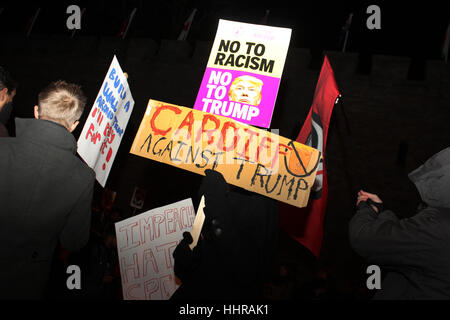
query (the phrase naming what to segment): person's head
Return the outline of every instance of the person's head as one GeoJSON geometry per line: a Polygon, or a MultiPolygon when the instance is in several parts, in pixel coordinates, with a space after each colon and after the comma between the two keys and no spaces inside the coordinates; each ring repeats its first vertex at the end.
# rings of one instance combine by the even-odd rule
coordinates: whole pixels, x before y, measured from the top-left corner
{"type": "Polygon", "coordinates": [[[15,97],[16,91],[17,83],[14,81],[9,72],[2,67],[0,65],[0,112],[4,105],[5,105],[13,101],[14,95],[15,97]]]}
{"type": "Polygon", "coordinates": [[[36,119],[42,119],[52,121],[60,124],[67,128],[71,132],[75,129],[83,112],[86,102],[86,98],[83,93],[80,86],[60,80],[59,81],[53,82],[38,94],[38,104],[34,109],[34,114],[36,119]]]}
{"type": "Polygon", "coordinates": [[[229,100],[256,106],[260,105],[261,99],[261,92],[263,84],[261,80],[257,78],[252,76],[245,75],[235,78],[231,85],[229,91],[229,100]]]}

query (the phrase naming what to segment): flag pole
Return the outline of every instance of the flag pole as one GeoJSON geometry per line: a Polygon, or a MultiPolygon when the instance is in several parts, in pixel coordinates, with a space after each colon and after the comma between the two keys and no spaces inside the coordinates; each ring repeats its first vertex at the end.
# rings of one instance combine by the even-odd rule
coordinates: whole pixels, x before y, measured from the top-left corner
{"type": "Polygon", "coordinates": [[[266,9],[265,15],[262,19],[260,23],[261,24],[263,25],[267,25],[268,19],[269,13],[270,15],[270,10],[268,9],[266,9]]]}
{"type": "Polygon", "coordinates": [[[349,31],[347,30],[345,34],[345,37],[343,47],[342,52],[345,53],[346,46],[348,38],[349,31]]]}
{"type": "Polygon", "coordinates": [[[197,8],[194,8],[192,12],[188,18],[185,22],[183,26],[183,28],[178,37],[177,40],[181,41],[186,40],[190,29],[194,19],[195,15],[197,11],[197,8]]]}
{"type": "Polygon", "coordinates": [[[125,39],[126,35],[131,24],[135,14],[137,10],[137,8],[134,8],[130,16],[130,18],[127,26],[122,36],[122,40],[125,39]]]}
{"type": "Polygon", "coordinates": [[[356,149],[353,139],[353,135],[344,106],[343,100],[341,95],[339,95],[336,101],[336,105],[338,102],[340,105],[340,109],[342,113],[344,120],[345,126],[348,134],[348,138],[350,146],[350,150],[351,158],[353,159],[358,182],[359,186],[357,191],[366,187],[365,180],[362,173],[361,160],[360,156],[356,149]]]}
{"type": "Polygon", "coordinates": [[[29,37],[31,34],[31,32],[35,23],[40,12],[41,8],[38,8],[36,12],[33,17],[31,24],[28,30],[27,29],[27,33],[26,37],[29,37]]]}
{"type": "Polygon", "coordinates": [[[343,54],[345,52],[348,39],[349,34],[349,30],[351,25],[353,14],[354,13],[350,13],[350,14],[343,29],[345,30],[345,36],[342,50],[343,54]]]}
{"type": "Polygon", "coordinates": [[[442,49],[442,55],[445,63],[447,64],[448,60],[448,56],[450,39],[450,21],[449,21],[444,38],[444,41],[442,49]]]}

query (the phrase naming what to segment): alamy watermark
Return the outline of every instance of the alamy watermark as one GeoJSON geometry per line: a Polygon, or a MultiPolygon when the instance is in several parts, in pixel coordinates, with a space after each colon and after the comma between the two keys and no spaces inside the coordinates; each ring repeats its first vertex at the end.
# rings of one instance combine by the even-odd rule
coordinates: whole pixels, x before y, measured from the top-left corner
{"type": "Polygon", "coordinates": [[[368,278],[366,282],[366,285],[369,290],[377,289],[377,290],[381,289],[381,271],[379,266],[377,265],[370,265],[369,267],[368,265],[366,272],[367,274],[371,274],[368,278]]]}
{"type": "Polygon", "coordinates": [[[67,18],[66,25],[69,30],[77,29],[77,30],[81,29],[81,11],[79,6],[77,5],[71,5],[67,7],[66,12],[68,14],[72,14],[67,18]]]}
{"type": "Polygon", "coordinates": [[[381,29],[381,10],[379,6],[377,5],[371,5],[367,7],[366,13],[371,15],[367,18],[366,23],[366,25],[369,30],[374,30],[374,29],[378,30],[381,29]]]}
{"type": "Polygon", "coordinates": [[[66,273],[71,275],[67,278],[66,285],[69,290],[77,289],[81,289],[81,270],[79,266],[75,265],[71,265],[67,267],[66,272],[66,273]]]}

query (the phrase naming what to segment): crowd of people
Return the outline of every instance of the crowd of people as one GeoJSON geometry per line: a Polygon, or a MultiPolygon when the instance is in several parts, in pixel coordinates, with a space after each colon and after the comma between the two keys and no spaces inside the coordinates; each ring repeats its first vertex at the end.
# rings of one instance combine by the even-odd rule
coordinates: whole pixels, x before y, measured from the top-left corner
{"type": "MultiPolygon", "coordinates": [[[[4,68],[0,68],[0,202],[0,299],[20,299],[67,298],[121,300],[122,296],[121,282],[114,223],[126,218],[110,201],[94,200],[95,173],[76,155],[77,145],[72,132],[78,125],[86,103],[86,98],[78,85],[62,81],[52,82],[39,93],[36,106],[29,106],[35,116],[31,119],[15,119],[16,131],[12,136],[5,125],[18,85],[4,68]],[[83,269],[82,290],[66,290],[66,267],[73,264],[83,269]]],[[[337,290],[330,266],[316,267],[308,279],[298,280],[298,269],[295,264],[281,263],[276,259],[277,245],[279,237],[278,208],[274,200],[228,185],[220,173],[207,169],[199,193],[205,196],[205,221],[199,242],[193,250],[188,247],[193,238],[186,232],[173,254],[175,275],[183,282],[172,298],[173,300],[196,299],[257,299],[280,300],[304,299],[311,300],[342,299],[369,299],[373,296],[365,287],[348,284],[348,290],[344,292],[337,290]]],[[[423,201],[416,214],[409,218],[399,219],[396,214],[383,206],[383,201],[375,194],[360,190],[355,201],[356,213],[349,223],[349,239],[352,247],[367,263],[380,266],[385,274],[380,288],[373,297],[377,299],[450,299],[450,147],[436,154],[408,176],[415,185],[423,201]]]]}

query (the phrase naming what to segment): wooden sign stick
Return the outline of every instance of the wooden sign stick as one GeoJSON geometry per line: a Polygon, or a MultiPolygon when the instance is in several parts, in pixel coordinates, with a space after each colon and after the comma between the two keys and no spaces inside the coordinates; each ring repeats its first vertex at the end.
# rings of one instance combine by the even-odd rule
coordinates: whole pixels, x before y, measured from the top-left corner
{"type": "Polygon", "coordinates": [[[193,241],[189,246],[191,250],[197,245],[198,239],[200,235],[205,218],[205,215],[203,210],[205,206],[205,200],[204,196],[202,196],[196,215],[191,232],[190,232],[193,239],[193,241]]]}

